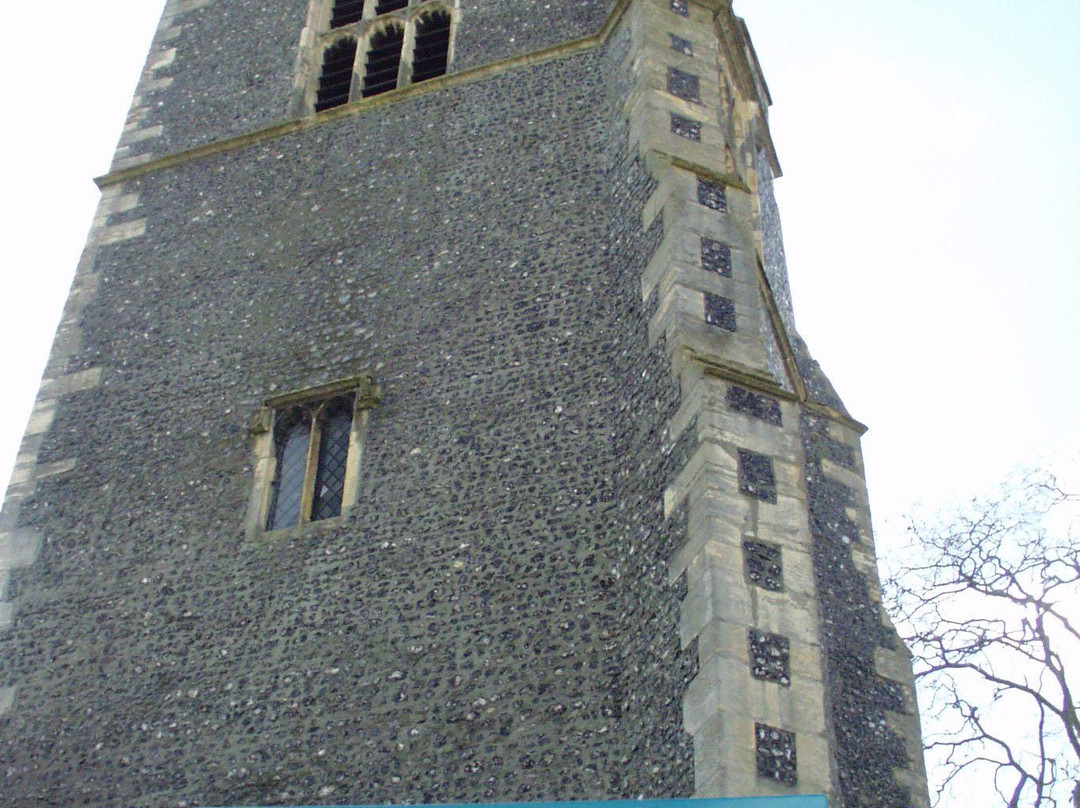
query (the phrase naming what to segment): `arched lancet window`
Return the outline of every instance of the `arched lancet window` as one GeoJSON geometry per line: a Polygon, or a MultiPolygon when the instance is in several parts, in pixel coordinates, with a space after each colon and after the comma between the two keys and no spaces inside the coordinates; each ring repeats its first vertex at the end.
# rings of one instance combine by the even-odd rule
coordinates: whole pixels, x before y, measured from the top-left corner
{"type": "Polygon", "coordinates": [[[446,73],[451,29],[451,15],[443,11],[437,11],[423,17],[417,24],[413,59],[412,82],[417,83],[446,73]]]}
{"type": "Polygon", "coordinates": [[[375,14],[380,15],[404,8],[408,5],[408,0],[377,0],[375,14]]]}
{"type": "Polygon", "coordinates": [[[348,103],[349,99],[353,69],[357,47],[356,41],[347,37],[331,45],[324,51],[323,64],[318,87],[315,108],[316,112],[348,103]]]}
{"type": "Polygon", "coordinates": [[[404,37],[404,29],[398,26],[389,26],[372,37],[366,61],[362,93],[365,98],[397,88],[398,74],[404,37]]]}
{"type": "Polygon", "coordinates": [[[336,0],[333,7],[330,27],[335,28],[351,24],[358,22],[362,19],[364,7],[364,0],[336,0]]]}
{"type": "MultiPolygon", "coordinates": [[[[352,100],[374,96],[445,75],[448,71],[455,12],[448,7],[448,0],[311,0],[322,4],[329,3],[329,23],[316,37],[316,53],[321,51],[322,61],[321,70],[317,73],[305,62],[306,80],[314,73],[318,77],[314,87],[314,111],[319,112],[348,103],[352,100]],[[363,58],[357,63],[359,52],[363,52],[363,58]]],[[[312,83],[306,83],[301,94],[299,83],[293,106],[303,113],[303,102],[311,103],[312,83]]],[[[328,13],[325,4],[321,13],[328,13]]]]}

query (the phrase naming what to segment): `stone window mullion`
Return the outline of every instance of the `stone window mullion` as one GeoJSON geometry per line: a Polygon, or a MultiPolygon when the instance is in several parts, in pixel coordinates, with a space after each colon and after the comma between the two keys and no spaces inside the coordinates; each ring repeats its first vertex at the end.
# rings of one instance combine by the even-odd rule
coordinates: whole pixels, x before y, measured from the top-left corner
{"type": "Polygon", "coordinates": [[[416,22],[417,18],[414,16],[406,21],[399,66],[397,87],[403,87],[411,83],[413,70],[413,58],[415,49],[416,29],[416,22]]]}
{"type": "Polygon", "coordinates": [[[366,50],[363,46],[363,41],[357,38],[357,46],[353,62],[353,68],[350,86],[349,101],[350,103],[361,98],[361,93],[363,82],[363,67],[366,50]]]}
{"type": "Polygon", "coordinates": [[[320,415],[323,409],[321,405],[310,413],[310,430],[303,486],[301,493],[301,509],[299,519],[299,524],[310,522],[315,492],[315,481],[318,473],[319,453],[322,428],[320,415]]]}
{"type": "Polygon", "coordinates": [[[342,497],[342,508],[348,503],[354,502],[357,498],[359,483],[359,474],[364,448],[364,437],[368,424],[372,402],[361,397],[357,396],[354,402],[346,465],[345,480],[342,497]]]}

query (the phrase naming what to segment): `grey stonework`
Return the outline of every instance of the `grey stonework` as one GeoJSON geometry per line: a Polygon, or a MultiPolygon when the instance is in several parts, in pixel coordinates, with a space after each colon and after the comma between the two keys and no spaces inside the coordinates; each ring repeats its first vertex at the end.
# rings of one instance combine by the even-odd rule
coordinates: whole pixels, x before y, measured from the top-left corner
{"type": "Polygon", "coordinates": [[[718,295],[706,294],[704,300],[704,311],[705,321],[710,325],[722,328],[728,331],[737,331],[735,309],[735,305],[732,300],[718,295]]]}
{"type": "Polygon", "coordinates": [[[770,397],[757,394],[736,385],[728,386],[724,402],[732,409],[776,426],[783,426],[782,413],[779,401],[770,397]]]}
{"type": "Polygon", "coordinates": [[[796,738],[794,733],[758,723],[755,734],[757,763],[757,769],[760,776],[790,785],[795,785],[798,779],[796,738]]]}
{"type": "Polygon", "coordinates": [[[759,632],[751,628],[748,632],[748,652],[751,663],[751,675],[755,678],[787,686],[791,685],[790,670],[790,641],[785,637],[759,632]]]}
{"type": "Polygon", "coordinates": [[[700,141],[700,123],[694,120],[672,113],[671,116],[671,130],[673,134],[695,141],[700,141]]]}
{"type": "Polygon", "coordinates": [[[698,178],[697,183],[697,199],[700,204],[717,211],[725,212],[727,208],[726,192],[723,184],[714,181],[698,178]]]}
{"type": "Polygon", "coordinates": [[[706,271],[713,272],[726,277],[732,277],[731,253],[730,247],[720,242],[703,236],[701,242],[701,267],[706,271]]]}
{"type": "Polygon", "coordinates": [[[776,483],[772,459],[767,456],[748,450],[739,448],[738,453],[738,466],[739,488],[746,495],[766,501],[775,503],[777,498],[776,483]]]}
{"type": "Polygon", "coordinates": [[[747,577],[752,584],[771,591],[783,591],[783,578],[782,555],[779,547],[767,543],[752,541],[744,541],[742,545],[744,556],[747,577]]]}
{"type": "Polygon", "coordinates": [[[604,115],[603,56],[593,54],[394,107],[238,153],[150,175],[135,183],[149,227],[146,239],[105,249],[96,262],[106,281],[84,321],[86,344],[70,365],[109,367],[106,386],[65,398],[41,457],[78,457],[84,472],[42,487],[23,512],[23,522],[55,537],[39,563],[12,585],[20,616],[1,657],[5,677],[23,682],[17,717],[0,731],[22,745],[6,752],[0,794],[63,801],[75,783],[87,804],[156,805],[168,796],[209,804],[313,802],[324,787],[346,802],[524,800],[690,792],[689,750],[679,719],[683,678],[675,624],[679,609],[663,573],[681,528],[658,509],[659,496],[682,450],[661,451],[662,420],[677,402],[661,350],[645,350],[645,314],[632,292],[653,238],[634,219],[650,186],[604,115]],[[237,528],[250,481],[248,421],[265,394],[373,370],[384,394],[369,428],[359,505],[345,525],[280,542],[245,543],[237,528]],[[533,146],[493,164],[506,130],[477,122],[512,117],[523,94],[538,99],[547,119],[529,132],[533,146]],[[447,143],[469,142],[472,152],[447,161],[447,143]],[[406,145],[386,136],[390,128],[413,132],[406,145]],[[590,215],[598,196],[613,215],[590,215]],[[674,664],[641,666],[635,659],[656,657],[674,664]]]}
{"type": "MultiPolygon", "coordinates": [[[[142,143],[136,151],[158,157],[278,123],[288,115],[301,36],[308,15],[309,0],[262,0],[255,9],[248,0],[210,0],[189,5],[181,0],[169,0],[165,14],[175,14],[173,25],[160,28],[154,45],[176,49],[176,61],[154,72],[157,82],[144,92],[143,105],[150,111],[140,126],[163,126],[162,136],[142,143]]],[[[596,33],[614,7],[614,0],[560,4],[557,8],[540,0],[480,0],[466,4],[455,32],[454,56],[448,71],[452,73],[524,55],[596,33]]],[[[154,50],[146,66],[154,64],[154,50]]]]}
{"type": "Polygon", "coordinates": [[[700,96],[699,77],[695,75],[676,68],[669,68],[668,72],[667,83],[668,92],[684,100],[700,104],[700,96]]]}
{"type": "Polygon", "coordinates": [[[871,592],[877,585],[856,568],[852,546],[860,542],[860,530],[847,511],[857,504],[853,490],[825,473],[825,462],[839,454],[849,456],[850,448],[831,437],[824,419],[804,414],[801,425],[805,457],[815,573],[823,617],[822,642],[826,675],[833,683],[829,720],[837,755],[837,797],[844,806],[906,808],[915,804],[911,793],[896,782],[893,771],[913,766],[903,740],[890,726],[887,712],[903,713],[905,709],[901,684],[881,677],[875,670],[875,653],[877,646],[891,647],[896,634],[883,624],[883,615],[871,592]]]}
{"type": "Polygon", "coordinates": [[[674,34],[670,34],[671,46],[673,50],[687,56],[693,56],[693,46],[691,42],[674,34]]]}
{"type": "Polygon", "coordinates": [[[923,806],[911,683],[877,675],[874,654],[904,652],[873,607],[872,556],[857,445],[860,432],[794,330],[763,122],[748,121],[746,143],[733,143],[719,87],[731,79],[746,98],[753,51],[727,5],[663,0],[563,4],[502,0],[458,5],[448,77],[306,118],[295,102],[309,8],[306,0],[169,0],[79,270],[0,519],[0,804],[143,808],[180,805],[430,803],[773,794],[827,787],[834,805],[856,808],[875,792],[923,806]],[[274,533],[246,527],[260,462],[255,447],[268,398],[363,376],[379,389],[365,422],[356,504],[341,517],[274,533]],[[693,79],[695,139],[671,129],[691,108],[666,92],[671,69],[693,79]],[[756,623],[721,612],[721,597],[752,602],[756,623]],[[743,42],[736,82],[729,42],[743,42]]]}

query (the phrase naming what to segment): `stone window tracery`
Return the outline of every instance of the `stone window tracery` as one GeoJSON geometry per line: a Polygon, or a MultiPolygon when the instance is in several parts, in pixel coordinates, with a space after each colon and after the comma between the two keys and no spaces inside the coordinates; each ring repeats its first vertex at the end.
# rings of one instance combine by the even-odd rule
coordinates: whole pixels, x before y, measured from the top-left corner
{"type": "Polygon", "coordinates": [[[298,92],[308,83],[315,89],[302,92],[308,100],[296,112],[303,115],[304,108],[318,112],[446,74],[451,55],[454,17],[450,0],[333,0],[313,0],[313,10],[309,16],[309,41],[314,43],[314,80],[299,79],[298,92]]]}

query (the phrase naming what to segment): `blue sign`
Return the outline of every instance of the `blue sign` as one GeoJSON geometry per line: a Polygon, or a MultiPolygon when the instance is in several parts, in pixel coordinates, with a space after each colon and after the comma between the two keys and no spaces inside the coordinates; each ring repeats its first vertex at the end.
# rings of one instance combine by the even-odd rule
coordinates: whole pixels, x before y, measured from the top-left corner
{"type": "MultiPolygon", "coordinates": [[[[409,808],[828,808],[827,798],[822,795],[791,795],[789,796],[762,797],[629,800],[520,803],[488,803],[472,805],[414,805],[409,808]]],[[[398,806],[387,806],[368,805],[364,806],[341,806],[338,808],[402,808],[398,806]]],[[[292,808],[320,808],[317,806],[295,806],[292,808]]]]}

